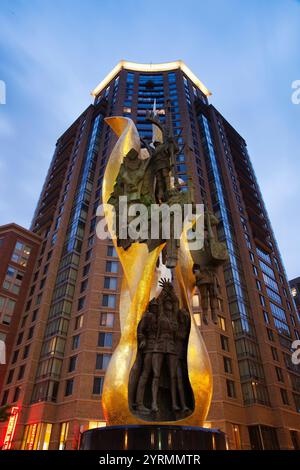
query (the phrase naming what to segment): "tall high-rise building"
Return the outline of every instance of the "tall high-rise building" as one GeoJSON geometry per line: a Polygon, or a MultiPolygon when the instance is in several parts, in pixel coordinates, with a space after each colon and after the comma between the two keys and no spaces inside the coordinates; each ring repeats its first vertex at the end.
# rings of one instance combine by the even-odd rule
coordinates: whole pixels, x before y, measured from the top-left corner
{"type": "Polygon", "coordinates": [[[299,313],[300,311],[300,276],[289,281],[292,297],[294,298],[295,304],[298,311],[299,313]]]}
{"type": "Polygon", "coordinates": [[[106,163],[116,139],[104,121],[105,116],[120,115],[130,117],[136,124],[142,138],[152,138],[152,126],[146,119],[147,110],[151,110],[155,102],[161,121],[170,123],[182,149],[177,157],[176,170],[180,178],[187,182],[189,177],[193,179],[196,203],[206,202],[221,221],[217,229],[219,240],[226,242],[230,257],[220,276],[223,301],[217,324],[201,324],[200,304],[196,294],[194,301],[194,313],[211,358],[214,383],[213,401],[205,426],[223,429],[227,436],[229,449],[293,449],[300,445],[300,370],[291,361],[292,342],[300,336],[299,316],[294,307],[284,269],[244,139],[208,101],[209,91],[182,61],[146,65],[122,61],[112,71],[93,91],[94,103],[87,108],[58,140],[46,180],[32,222],[31,230],[41,238],[41,245],[16,335],[11,359],[0,398],[0,402],[19,406],[18,420],[12,446],[17,449],[76,449],[81,431],[105,424],[101,408],[101,392],[106,368],[119,337],[118,303],[122,273],[115,251],[110,241],[99,240],[95,233],[97,221],[96,210],[101,201],[102,181],[106,163]]]}

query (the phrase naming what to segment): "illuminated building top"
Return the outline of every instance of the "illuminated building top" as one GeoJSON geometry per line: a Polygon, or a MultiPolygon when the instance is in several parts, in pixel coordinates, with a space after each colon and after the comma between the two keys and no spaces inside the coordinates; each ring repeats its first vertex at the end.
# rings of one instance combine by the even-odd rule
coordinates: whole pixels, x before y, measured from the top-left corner
{"type": "Polygon", "coordinates": [[[182,60],[179,60],[170,62],[154,64],[152,63],[145,64],[132,62],[124,60],[121,60],[112,70],[97,86],[91,93],[93,96],[97,96],[116,75],[123,69],[142,72],[161,72],[174,70],[179,69],[206,95],[207,96],[211,95],[211,93],[208,89],[198,78],[187,66],[182,60]]]}

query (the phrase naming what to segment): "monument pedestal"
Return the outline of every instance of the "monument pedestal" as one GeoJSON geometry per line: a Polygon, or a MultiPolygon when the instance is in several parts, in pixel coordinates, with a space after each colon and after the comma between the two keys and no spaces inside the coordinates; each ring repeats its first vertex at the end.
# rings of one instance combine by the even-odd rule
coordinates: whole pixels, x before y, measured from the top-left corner
{"type": "Polygon", "coordinates": [[[225,434],[217,429],[211,429],[199,427],[195,427],[166,425],[129,425],[127,426],[111,426],[93,429],[86,431],[82,434],[80,445],[80,450],[94,450],[111,451],[115,450],[122,451],[144,450],[185,451],[216,450],[226,450],[225,434]]]}

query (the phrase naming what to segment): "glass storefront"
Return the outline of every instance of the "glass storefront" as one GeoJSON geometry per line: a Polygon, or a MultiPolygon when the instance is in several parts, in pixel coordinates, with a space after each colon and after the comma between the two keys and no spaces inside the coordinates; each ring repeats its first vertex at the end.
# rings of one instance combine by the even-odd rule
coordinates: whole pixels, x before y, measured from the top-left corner
{"type": "Polygon", "coordinates": [[[26,426],[25,428],[23,440],[21,450],[48,450],[52,428],[52,423],[34,423],[26,426]]]}

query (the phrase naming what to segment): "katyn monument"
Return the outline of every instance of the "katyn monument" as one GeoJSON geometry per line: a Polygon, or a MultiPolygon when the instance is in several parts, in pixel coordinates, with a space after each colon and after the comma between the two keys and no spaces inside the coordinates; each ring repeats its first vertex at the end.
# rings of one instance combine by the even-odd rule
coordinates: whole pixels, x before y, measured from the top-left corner
{"type": "Polygon", "coordinates": [[[102,197],[105,220],[124,272],[120,304],[121,338],[107,369],[103,390],[102,401],[107,427],[87,431],[82,435],[81,448],[86,449],[198,449],[225,448],[225,435],[216,430],[201,428],[210,407],[213,386],[210,360],[203,340],[191,313],[191,301],[195,290],[200,291],[203,322],[216,321],[220,300],[220,295],[217,268],[227,260],[226,246],[215,238],[213,227],[218,224],[218,219],[204,206],[202,213],[197,213],[193,197],[193,189],[191,184],[184,190],[175,170],[176,156],[180,150],[176,137],[172,135],[171,126],[161,124],[155,109],[146,116],[153,129],[152,142],[141,139],[133,121],[126,117],[107,117],[106,121],[118,138],[109,158],[104,175],[102,197]],[[182,215],[188,206],[192,215],[188,219],[182,215]],[[169,218],[164,213],[169,207],[169,218]]]}

